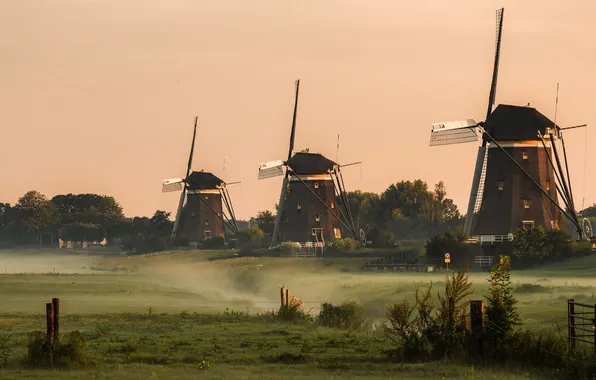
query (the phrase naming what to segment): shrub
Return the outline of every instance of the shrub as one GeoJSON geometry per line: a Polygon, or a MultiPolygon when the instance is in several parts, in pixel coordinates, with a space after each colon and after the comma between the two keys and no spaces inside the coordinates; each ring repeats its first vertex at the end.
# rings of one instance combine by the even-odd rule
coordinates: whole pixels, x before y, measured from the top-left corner
{"type": "Polygon", "coordinates": [[[387,337],[398,345],[397,350],[391,351],[392,355],[397,354],[402,358],[419,359],[431,356],[451,356],[457,351],[462,351],[467,333],[466,327],[468,298],[472,293],[471,284],[466,273],[463,270],[446,278],[444,295],[438,294],[437,302],[431,302],[431,293],[432,285],[423,292],[416,289],[415,297],[416,303],[412,306],[406,301],[390,305],[386,314],[390,324],[384,328],[387,337]]]}
{"type": "Polygon", "coordinates": [[[60,366],[83,365],[90,362],[87,351],[85,341],[83,334],[78,331],[71,332],[63,336],[62,339],[55,344],[53,355],[53,362],[50,348],[46,342],[46,337],[44,333],[40,331],[36,331],[30,334],[28,345],[28,350],[26,359],[26,363],[33,366],[46,366],[51,365],[60,366]]]}
{"type": "Polygon", "coordinates": [[[549,292],[548,288],[536,283],[520,283],[522,284],[517,284],[513,290],[514,293],[530,293],[549,292]]]}
{"type": "Polygon", "coordinates": [[[282,305],[279,310],[277,316],[280,319],[287,322],[298,323],[309,323],[313,321],[312,316],[304,311],[304,304],[302,300],[295,296],[291,296],[288,305],[282,305]]]}
{"type": "Polygon", "coordinates": [[[458,232],[454,233],[448,231],[441,235],[436,235],[429,239],[425,244],[426,256],[430,258],[436,258],[443,257],[445,253],[449,253],[453,256],[456,257],[465,251],[466,247],[464,243],[465,237],[463,234],[458,232]]]}
{"type": "Polygon", "coordinates": [[[72,223],[63,225],[59,230],[59,236],[61,240],[68,241],[80,242],[87,241],[101,241],[105,236],[105,232],[100,225],[98,225],[87,223],[72,223]]]}
{"type": "Polygon", "coordinates": [[[333,249],[340,251],[348,251],[357,249],[359,247],[359,243],[355,240],[351,238],[342,238],[344,239],[339,239],[333,240],[332,245],[331,245],[333,249]]]}
{"type": "Polygon", "coordinates": [[[261,246],[263,241],[264,235],[263,231],[257,226],[251,226],[251,227],[244,229],[239,230],[236,234],[236,237],[242,248],[243,249],[257,248],[261,246]]]}
{"type": "Polygon", "coordinates": [[[177,247],[188,247],[190,244],[189,239],[184,237],[176,237],[174,241],[174,245],[177,247]]]}
{"type": "Polygon", "coordinates": [[[204,240],[204,248],[207,249],[221,249],[225,247],[225,241],[224,237],[218,236],[212,238],[204,240]]]}
{"type": "Polygon", "coordinates": [[[364,325],[363,308],[358,302],[351,300],[347,300],[338,306],[328,303],[324,303],[321,305],[321,309],[318,316],[318,321],[321,325],[334,328],[355,330],[360,328],[364,325]]]}
{"type": "Polygon", "coordinates": [[[287,241],[288,242],[282,242],[281,244],[281,248],[282,252],[288,253],[293,252],[296,246],[296,243],[287,241]]]}

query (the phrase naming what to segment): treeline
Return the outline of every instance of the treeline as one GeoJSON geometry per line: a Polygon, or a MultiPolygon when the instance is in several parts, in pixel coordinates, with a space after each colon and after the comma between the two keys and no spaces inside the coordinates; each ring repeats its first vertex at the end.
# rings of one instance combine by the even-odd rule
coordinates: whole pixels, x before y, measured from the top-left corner
{"type": "MultiPolygon", "coordinates": [[[[442,181],[436,184],[432,191],[424,180],[417,179],[413,181],[401,181],[391,185],[383,193],[363,192],[358,190],[347,193],[348,202],[357,227],[366,231],[372,228],[388,233],[395,239],[404,240],[408,239],[423,240],[431,236],[450,230],[455,230],[464,220],[453,200],[448,198],[445,186],[442,181]]],[[[256,225],[266,233],[272,233],[276,214],[266,209],[248,221],[242,221],[243,226],[256,225]]]]}
{"type": "Polygon", "coordinates": [[[76,242],[99,242],[106,239],[111,243],[128,250],[136,250],[145,252],[167,247],[173,224],[169,219],[170,213],[158,210],[151,218],[145,217],[126,218],[120,205],[113,197],[94,194],[74,194],[58,195],[50,199],[37,191],[29,191],[20,198],[16,204],[0,203],[0,245],[43,244],[57,244],[58,239],[76,242]]]}
{"type": "MultiPolygon", "coordinates": [[[[0,244],[6,245],[25,244],[57,244],[58,238],[67,241],[101,241],[106,238],[109,243],[119,245],[126,249],[144,251],[164,249],[174,243],[169,240],[172,228],[171,214],[159,210],[151,217],[126,218],[120,205],[113,197],[95,194],[69,194],[57,195],[50,199],[37,191],[29,191],[20,198],[16,204],[0,203],[0,244]]],[[[396,182],[380,194],[360,191],[349,192],[347,198],[356,224],[363,229],[376,228],[398,239],[422,239],[457,227],[463,220],[457,208],[447,194],[443,182],[437,183],[432,191],[423,180],[396,182]]],[[[239,221],[240,228],[257,227],[267,236],[273,232],[276,212],[262,211],[248,221],[239,221]]]]}

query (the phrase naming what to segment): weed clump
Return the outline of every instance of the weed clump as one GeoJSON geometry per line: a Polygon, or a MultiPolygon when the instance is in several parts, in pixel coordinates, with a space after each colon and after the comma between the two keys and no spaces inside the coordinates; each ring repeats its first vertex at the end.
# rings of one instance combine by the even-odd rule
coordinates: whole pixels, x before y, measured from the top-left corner
{"type": "Polygon", "coordinates": [[[389,352],[390,357],[420,360],[428,358],[451,356],[464,350],[464,346],[468,333],[466,327],[468,318],[467,309],[469,304],[468,298],[472,293],[471,284],[465,271],[461,271],[447,278],[445,282],[445,295],[438,294],[437,303],[431,300],[432,283],[424,292],[416,288],[415,297],[416,301],[413,305],[405,301],[389,306],[387,313],[389,325],[385,326],[385,333],[388,338],[397,344],[397,348],[389,352]]]}
{"type": "Polygon", "coordinates": [[[540,284],[534,283],[520,283],[522,284],[517,284],[513,290],[514,293],[538,293],[547,292],[548,290],[546,287],[540,284]]]}
{"type": "Polygon", "coordinates": [[[297,297],[292,295],[289,299],[287,305],[281,305],[277,314],[277,317],[283,321],[287,322],[296,323],[311,323],[313,320],[312,316],[308,313],[304,311],[304,303],[301,299],[297,297]]]}
{"type": "Polygon", "coordinates": [[[67,334],[59,341],[54,345],[52,353],[52,348],[48,346],[45,334],[40,331],[35,331],[30,334],[29,338],[27,355],[25,359],[27,365],[39,367],[49,366],[68,367],[78,365],[85,365],[91,363],[87,350],[84,337],[82,333],[78,331],[73,331],[67,334]]]}
{"type": "Polygon", "coordinates": [[[319,324],[324,326],[333,328],[355,330],[360,328],[364,325],[363,308],[358,302],[351,300],[347,300],[339,305],[335,305],[328,303],[323,303],[317,319],[319,324]]]}

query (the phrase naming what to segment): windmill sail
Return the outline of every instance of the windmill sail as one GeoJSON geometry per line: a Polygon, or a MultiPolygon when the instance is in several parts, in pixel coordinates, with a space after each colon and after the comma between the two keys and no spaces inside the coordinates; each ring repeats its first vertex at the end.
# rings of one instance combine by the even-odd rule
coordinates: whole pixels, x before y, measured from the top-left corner
{"type": "Polygon", "coordinates": [[[447,145],[478,141],[478,136],[474,128],[478,125],[473,119],[467,119],[467,120],[438,123],[433,124],[431,132],[430,146],[447,145]]]}
{"type": "MultiPolygon", "coordinates": [[[[286,171],[280,195],[276,217],[271,242],[271,247],[275,246],[277,242],[277,236],[279,231],[279,227],[281,222],[281,217],[284,207],[285,199],[285,195],[287,188],[289,180],[289,171],[286,171]]],[[[294,148],[294,144],[296,127],[297,112],[299,96],[299,89],[300,81],[299,78],[296,82],[295,95],[295,100],[293,112],[292,124],[289,145],[288,157],[287,162],[291,159],[294,148]]]]}
{"type": "Polygon", "coordinates": [[[283,166],[284,168],[284,162],[280,160],[275,161],[271,161],[264,163],[259,166],[259,170],[258,179],[260,180],[284,175],[283,166]]]}
{"type": "Polygon", "coordinates": [[[498,71],[500,59],[501,42],[503,21],[504,8],[500,8],[502,9],[497,10],[496,25],[496,37],[495,58],[494,63],[493,74],[491,83],[491,87],[489,95],[489,101],[486,119],[492,113],[492,109],[495,104],[496,94],[498,75],[498,71]]]}
{"type": "Polygon", "coordinates": [[[184,188],[184,179],[180,178],[176,178],[178,179],[172,179],[164,180],[162,186],[162,192],[169,192],[182,191],[184,188]]]}
{"type": "MultiPolygon", "coordinates": [[[[183,187],[177,210],[173,228],[172,232],[172,236],[175,237],[179,224],[182,213],[186,192],[187,187],[185,182],[183,187]]],[[[190,174],[194,152],[195,141],[196,137],[196,133],[198,120],[198,116],[195,116],[194,122],[194,126],[193,135],[190,153],[187,168],[186,175],[184,179],[186,182],[190,174]]]]}
{"type": "MultiPolygon", "coordinates": [[[[479,209],[483,194],[485,177],[483,175],[486,169],[485,164],[487,160],[488,152],[486,148],[487,140],[483,137],[482,147],[478,149],[476,164],[473,176],[472,183],[464,227],[464,235],[469,236],[470,234],[475,211],[479,209]]],[[[496,10],[496,38],[495,55],[491,85],[487,110],[487,119],[491,114],[495,103],[498,78],[498,73],[500,58],[504,8],[496,10]]]]}

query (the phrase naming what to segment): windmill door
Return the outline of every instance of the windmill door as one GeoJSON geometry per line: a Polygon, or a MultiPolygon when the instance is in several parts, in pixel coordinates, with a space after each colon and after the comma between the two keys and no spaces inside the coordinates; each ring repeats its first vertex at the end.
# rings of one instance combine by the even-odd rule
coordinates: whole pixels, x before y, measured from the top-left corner
{"type": "Polygon", "coordinates": [[[315,242],[324,242],[323,229],[324,228],[312,228],[312,234],[315,238],[315,242]]]}

